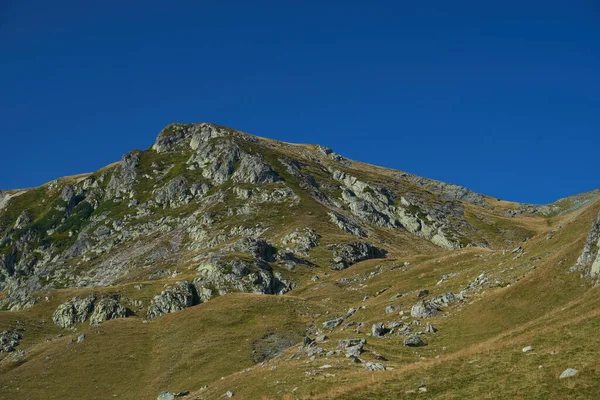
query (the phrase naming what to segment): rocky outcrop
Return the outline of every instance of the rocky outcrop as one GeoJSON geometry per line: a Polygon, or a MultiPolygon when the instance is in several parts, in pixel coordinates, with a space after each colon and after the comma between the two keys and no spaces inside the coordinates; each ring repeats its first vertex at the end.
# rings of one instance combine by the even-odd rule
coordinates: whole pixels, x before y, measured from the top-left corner
{"type": "Polygon", "coordinates": [[[585,241],[583,250],[576,263],[571,269],[571,271],[583,271],[583,276],[589,276],[593,278],[598,278],[600,275],[600,212],[595,219],[588,235],[585,241]]]}
{"type": "Polygon", "coordinates": [[[125,318],[127,314],[126,310],[120,303],[118,297],[108,296],[99,297],[94,295],[83,297],[75,297],[60,305],[53,314],[53,323],[64,328],[72,328],[75,324],[84,322],[89,319],[91,325],[97,325],[104,321],[119,318],[125,318]]]}
{"type": "Polygon", "coordinates": [[[120,318],[125,318],[127,314],[125,307],[122,306],[117,298],[104,297],[100,299],[94,304],[93,311],[90,318],[90,325],[97,325],[103,322],[103,321],[120,318]]]}
{"type": "Polygon", "coordinates": [[[193,281],[197,286],[207,290],[214,287],[221,294],[235,291],[262,294],[283,294],[290,290],[293,286],[291,283],[284,280],[280,273],[273,273],[270,266],[261,260],[252,262],[235,257],[231,258],[222,258],[221,256],[213,254],[196,269],[200,276],[193,281]]]}
{"type": "Polygon", "coordinates": [[[445,293],[428,300],[422,300],[415,304],[411,309],[411,315],[415,318],[429,318],[435,316],[442,308],[447,306],[461,299],[461,295],[456,295],[452,293],[445,293]]]}
{"type": "Polygon", "coordinates": [[[18,346],[21,339],[21,335],[17,331],[11,330],[6,330],[0,333],[0,352],[8,353],[13,351],[18,346]]]}
{"type": "Polygon", "coordinates": [[[353,235],[362,237],[366,237],[367,235],[366,231],[358,224],[351,222],[346,218],[340,214],[335,212],[329,212],[328,215],[330,217],[329,221],[343,231],[349,233],[353,235]]]}
{"type": "Polygon", "coordinates": [[[106,198],[109,199],[123,197],[129,194],[133,186],[136,181],[137,173],[136,169],[139,164],[141,157],[141,151],[135,150],[124,155],[119,164],[114,170],[106,190],[106,198]]]}
{"type": "Polygon", "coordinates": [[[307,227],[308,228],[299,228],[285,236],[281,241],[281,244],[285,247],[285,251],[301,255],[307,255],[307,252],[313,248],[318,246],[320,235],[312,229],[307,227]]]}
{"type": "Polygon", "coordinates": [[[148,308],[147,314],[147,318],[151,320],[168,313],[179,311],[187,308],[199,303],[199,299],[196,293],[195,286],[186,281],[180,281],[175,284],[168,286],[159,294],[153,298],[148,308]]]}
{"type": "Polygon", "coordinates": [[[163,187],[156,191],[155,200],[157,204],[167,207],[178,207],[190,203],[194,198],[199,197],[209,192],[210,186],[204,183],[194,183],[189,185],[185,178],[180,176],[175,178],[174,178],[163,187]]]}
{"type": "Polygon", "coordinates": [[[257,155],[242,154],[240,164],[232,176],[232,179],[236,182],[240,182],[253,184],[277,182],[281,180],[277,173],[273,171],[269,165],[265,162],[263,158],[257,155]]]}
{"type": "Polygon", "coordinates": [[[329,247],[333,254],[333,258],[330,265],[333,270],[343,270],[358,262],[370,259],[378,258],[382,258],[386,256],[387,252],[368,243],[362,242],[353,242],[353,243],[333,245],[329,247]]]}
{"type": "Polygon", "coordinates": [[[95,296],[88,296],[86,297],[75,297],[59,306],[54,313],[52,318],[54,323],[59,326],[64,328],[68,328],[72,327],[76,324],[86,321],[93,310],[95,298],[95,296]]]}

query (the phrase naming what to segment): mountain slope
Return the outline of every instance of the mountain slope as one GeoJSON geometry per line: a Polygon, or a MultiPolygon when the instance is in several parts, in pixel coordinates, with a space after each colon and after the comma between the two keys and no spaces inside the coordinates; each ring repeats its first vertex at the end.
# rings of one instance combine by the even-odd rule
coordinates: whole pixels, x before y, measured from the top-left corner
{"type": "Polygon", "coordinates": [[[0,353],[0,392],[12,398],[155,398],[161,390],[190,391],[189,398],[219,398],[230,389],[240,398],[398,398],[426,383],[428,396],[447,398],[470,396],[516,397],[533,387],[516,379],[519,374],[533,374],[538,384],[528,397],[589,396],[597,389],[598,367],[593,360],[598,315],[593,310],[598,257],[596,218],[600,209],[597,191],[541,206],[512,203],[480,195],[462,187],[349,160],[322,146],[289,144],[257,137],[211,123],[167,125],[149,150],[128,152],[121,160],[94,173],[59,179],[35,189],[0,192],[0,287],[4,311],[0,313],[0,341],[18,342],[9,353],[0,353]],[[556,375],[572,364],[582,371],[572,381],[558,379],[556,375]],[[366,339],[349,358],[342,339],[366,339]],[[510,380],[497,377],[508,364],[513,370],[510,380]],[[405,346],[405,341],[418,338],[424,346],[405,346]],[[519,348],[533,343],[535,351],[523,354],[519,348]],[[324,341],[301,340],[325,334],[330,337],[324,341]]]}

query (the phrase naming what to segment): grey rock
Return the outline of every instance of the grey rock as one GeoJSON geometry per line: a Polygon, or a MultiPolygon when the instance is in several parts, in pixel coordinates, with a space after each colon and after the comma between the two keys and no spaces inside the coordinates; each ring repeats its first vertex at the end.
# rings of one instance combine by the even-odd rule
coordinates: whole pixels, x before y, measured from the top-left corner
{"type": "Polygon", "coordinates": [[[176,393],[170,392],[160,392],[158,398],[157,396],[157,400],[174,400],[177,398],[181,398],[186,396],[190,392],[180,392],[176,393]]]}
{"type": "Polygon", "coordinates": [[[372,326],[372,336],[375,337],[383,337],[387,332],[387,330],[384,324],[385,323],[377,323],[372,326]]]}
{"type": "Polygon", "coordinates": [[[364,237],[368,236],[366,232],[359,224],[351,222],[340,214],[335,212],[329,212],[328,215],[331,219],[329,221],[343,231],[351,234],[357,236],[364,237]]]}
{"type": "Polygon", "coordinates": [[[80,334],[77,338],[77,343],[81,343],[82,342],[85,340],[85,334],[80,334]]]}
{"type": "Polygon", "coordinates": [[[86,297],[75,297],[59,306],[54,313],[52,319],[55,324],[64,328],[69,328],[76,324],[87,320],[93,309],[95,299],[95,296],[88,296],[86,297]]]}
{"type": "Polygon", "coordinates": [[[141,157],[141,151],[135,150],[128,153],[123,156],[119,165],[115,168],[110,181],[107,187],[105,197],[109,199],[122,196],[129,193],[136,181],[137,175],[136,169],[139,164],[141,157]]]}
{"type": "Polygon", "coordinates": [[[522,351],[524,353],[530,352],[534,350],[532,346],[527,346],[523,348],[522,351]]]}
{"type": "Polygon", "coordinates": [[[386,370],[386,367],[382,364],[380,363],[369,362],[365,363],[365,368],[370,371],[386,370]]]}
{"type": "Polygon", "coordinates": [[[567,369],[563,371],[559,377],[561,379],[575,376],[579,371],[575,369],[571,368],[567,368],[567,369]]]}
{"type": "Polygon", "coordinates": [[[337,319],[330,320],[323,322],[322,326],[325,328],[329,329],[333,329],[340,325],[343,321],[343,318],[335,318],[337,319]]]}
{"type": "Polygon", "coordinates": [[[329,339],[328,338],[326,335],[320,335],[315,338],[315,342],[320,343],[325,341],[329,339]]]}
{"type": "Polygon", "coordinates": [[[435,316],[438,312],[438,307],[434,304],[429,301],[420,301],[414,305],[411,309],[411,315],[415,318],[429,318],[435,316]]]}
{"type": "Polygon", "coordinates": [[[240,165],[239,166],[232,176],[233,180],[237,182],[252,183],[252,184],[263,183],[271,183],[281,181],[280,177],[276,174],[261,156],[244,154],[241,159],[240,165]]]}
{"type": "Polygon", "coordinates": [[[569,271],[584,270],[583,276],[590,276],[597,279],[600,275],[600,213],[599,213],[592,225],[592,226],[584,243],[584,247],[575,265],[569,271]]]}
{"type": "Polygon", "coordinates": [[[413,347],[420,347],[425,346],[425,344],[420,337],[415,335],[410,335],[412,336],[407,336],[404,341],[404,346],[413,347]]]}
{"type": "Polygon", "coordinates": [[[104,297],[97,301],[94,305],[93,313],[90,318],[90,325],[97,325],[104,321],[112,319],[122,318],[126,318],[126,310],[120,303],[118,299],[108,297],[104,297]]]}
{"type": "Polygon", "coordinates": [[[370,259],[379,258],[383,258],[386,256],[387,252],[368,243],[362,242],[352,242],[354,243],[332,245],[333,259],[330,263],[331,268],[335,270],[343,270],[358,262],[370,259]]]}
{"type": "Polygon", "coordinates": [[[425,332],[430,333],[435,333],[439,330],[437,328],[428,322],[425,329],[425,332]]]}
{"type": "Polygon", "coordinates": [[[366,344],[366,340],[361,338],[357,338],[355,339],[350,339],[340,340],[338,343],[337,348],[344,349],[355,346],[363,346],[366,344]]]}
{"type": "Polygon", "coordinates": [[[18,346],[20,341],[22,337],[17,331],[11,330],[6,330],[0,333],[0,352],[7,352],[5,353],[12,352],[18,346]]]}
{"type": "Polygon", "coordinates": [[[151,320],[159,316],[169,313],[179,311],[194,305],[195,295],[195,289],[193,285],[186,281],[178,281],[175,285],[169,286],[158,295],[154,296],[147,311],[147,318],[151,320]]]}
{"type": "Polygon", "coordinates": [[[398,310],[400,308],[396,306],[390,306],[392,305],[385,307],[385,313],[392,313],[398,310]]]}

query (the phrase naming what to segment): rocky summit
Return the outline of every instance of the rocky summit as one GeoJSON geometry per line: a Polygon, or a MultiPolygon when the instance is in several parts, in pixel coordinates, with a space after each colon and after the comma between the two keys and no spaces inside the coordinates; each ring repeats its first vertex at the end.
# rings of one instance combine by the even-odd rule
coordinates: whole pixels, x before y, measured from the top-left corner
{"type": "Polygon", "coordinates": [[[36,188],[0,192],[0,399],[216,399],[229,398],[252,399],[545,398],[596,398],[600,388],[598,356],[600,320],[600,190],[566,198],[549,205],[522,204],[489,197],[455,185],[351,160],[323,146],[279,142],[210,123],[172,124],[163,129],[150,149],[130,151],[118,162],[92,173],[60,178],[36,188]]]}

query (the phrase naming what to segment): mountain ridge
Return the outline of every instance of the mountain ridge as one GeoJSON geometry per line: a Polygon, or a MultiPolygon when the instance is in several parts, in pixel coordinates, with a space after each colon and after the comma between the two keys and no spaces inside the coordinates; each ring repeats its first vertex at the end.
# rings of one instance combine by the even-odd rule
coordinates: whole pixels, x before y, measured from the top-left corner
{"type": "MultiPolygon", "coordinates": [[[[488,346],[499,364],[488,364],[491,371],[506,362],[503,337],[531,338],[530,327],[549,320],[560,332],[567,328],[553,317],[573,307],[581,332],[591,332],[599,321],[581,305],[598,303],[594,297],[598,266],[598,190],[540,206],[506,202],[472,192],[462,187],[347,159],[324,146],[291,144],[259,137],[214,124],[168,124],[149,149],[128,151],[119,161],[92,173],[57,179],[37,188],[0,195],[0,281],[0,340],[10,351],[0,354],[0,379],[9,382],[5,392],[14,398],[24,398],[16,388],[26,386],[36,399],[48,395],[44,379],[31,380],[40,367],[52,379],[52,392],[67,398],[106,398],[106,393],[98,393],[92,382],[99,381],[124,398],[155,398],[159,391],[191,391],[190,398],[218,398],[231,389],[242,398],[352,398],[348,376],[357,377],[363,397],[386,398],[397,384],[386,378],[420,360],[439,356],[444,362],[412,367],[429,375],[427,387],[442,398],[456,392],[465,395],[482,395],[472,383],[450,388],[439,381],[439,368],[450,370],[463,354],[481,354],[481,346],[488,346]],[[148,384],[132,383],[133,376],[116,374],[109,366],[116,361],[143,374],[148,384]],[[81,362],[89,366],[76,380],[79,393],[61,376],[81,362]],[[268,383],[270,396],[262,384],[272,374],[284,385],[268,383]],[[120,345],[132,358],[123,358],[116,351],[120,345]],[[189,372],[187,365],[202,371],[201,377],[189,372]],[[224,351],[236,348],[235,356],[224,351]]],[[[582,391],[593,391],[597,370],[589,367],[590,358],[578,359],[572,347],[546,335],[536,346],[563,346],[572,363],[585,371],[582,391]]],[[[564,396],[565,390],[538,371],[545,386],[564,396]]],[[[551,361],[545,356],[538,361],[560,368],[567,359],[560,356],[551,361]]],[[[593,339],[581,357],[592,357],[593,339]]],[[[405,381],[418,390],[417,376],[405,381]]],[[[511,387],[523,387],[511,380],[511,387]]]]}

